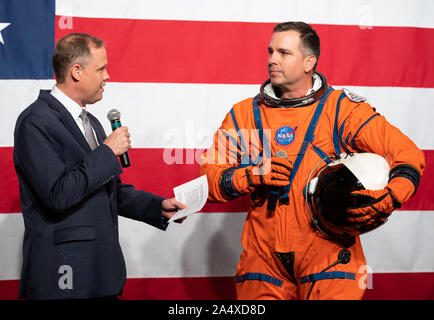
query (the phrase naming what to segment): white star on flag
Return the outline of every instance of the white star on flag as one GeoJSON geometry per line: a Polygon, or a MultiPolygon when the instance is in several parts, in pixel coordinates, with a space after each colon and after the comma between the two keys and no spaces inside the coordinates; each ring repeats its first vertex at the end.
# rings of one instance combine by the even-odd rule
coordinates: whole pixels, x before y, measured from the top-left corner
{"type": "Polygon", "coordinates": [[[10,25],[10,23],[0,23],[0,41],[4,46],[4,41],[2,36],[1,31],[10,25]]]}

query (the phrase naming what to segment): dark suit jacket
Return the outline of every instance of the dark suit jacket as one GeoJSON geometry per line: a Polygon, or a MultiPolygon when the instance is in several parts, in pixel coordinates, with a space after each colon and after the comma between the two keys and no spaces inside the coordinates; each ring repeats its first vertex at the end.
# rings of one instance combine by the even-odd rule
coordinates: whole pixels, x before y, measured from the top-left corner
{"type": "Polygon", "coordinates": [[[133,186],[121,183],[119,176],[122,171],[117,158],[109,147],[102,143],[106,137],[102,126],[95,117],[89,115],[100,145],[92,151],[76,123],[64,106],[47,91],[41,90],[38,99],[21,113],[17,121],[14,136],[14,148],[13,157],[20,188],[20,196],[25,228],[23,248],[23,262],[20,286],[20,297],[35,299],[86,298],[113,295],[121,292],[126,279],[126,270],[118,235],[118,214],[147,223],[163,230],[167,227],[167,220],[162,217],[161,210],[162,198],[146,192],[136,190],[133,186]]]}

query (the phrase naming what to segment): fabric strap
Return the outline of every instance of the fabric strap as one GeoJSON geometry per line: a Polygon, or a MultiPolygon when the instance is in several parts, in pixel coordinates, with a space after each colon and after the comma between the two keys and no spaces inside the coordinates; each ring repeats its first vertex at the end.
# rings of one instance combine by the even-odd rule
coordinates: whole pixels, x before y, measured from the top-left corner
{"type": "Polygon", "coordinates": [[[320,280],[333,279],[344,279],[355,280],[356,278],[355,273],[339,271],[333,271],[329,272],[322,272],[300,277],[299,282],[300,280],[300,284],[303,284],[320,280]]]}

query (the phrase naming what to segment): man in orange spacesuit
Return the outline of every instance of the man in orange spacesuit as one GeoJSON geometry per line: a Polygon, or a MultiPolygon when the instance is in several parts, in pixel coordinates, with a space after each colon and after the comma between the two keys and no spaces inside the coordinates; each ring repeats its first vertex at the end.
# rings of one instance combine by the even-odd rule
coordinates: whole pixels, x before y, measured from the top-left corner
{"type": "Polygon", "coordinates": [[[359,237],[353,236],[347,239],[335,239],[324,234],[313,226],[303,194],[309,176],[313,175],[325,164],[341,153],[353,153],[368,152],[383,156],[388,161],[390,168],[389,182],[383,190],[363,190],[354,192],[354,196],[370,200],[364,205],[356,206],[349,210],[351,223],[360,228],[385,221],[390,213],[404,203],[416,192],[425,164],[423,154],[410,139],[389,123],[367,103],[365,99],[347,90],[335,90],[328,86],[325,76],[315,71],[320,52],[320,45],[317,33],[308,25],[302,22],[287,22],[276,25],[268,49],[268,67],[269,79],[262,84],[258,95],[235,104],[227,115],[214,137],[214,145],[203,154],[200,172],[209,178],[210,201],[225,202],[250,193],[251,201],[242,236],[243,251],[236,272],[236,290],[238,299],[361,299],[364,292],[363,279],[366,262],[359,237]]]}

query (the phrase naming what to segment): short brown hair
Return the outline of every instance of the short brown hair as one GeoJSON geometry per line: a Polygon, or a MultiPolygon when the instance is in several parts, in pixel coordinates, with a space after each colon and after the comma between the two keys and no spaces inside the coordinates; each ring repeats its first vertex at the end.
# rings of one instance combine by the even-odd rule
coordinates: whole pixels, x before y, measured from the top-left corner
{"type": "Polygon", "coordinates": [[[301,50],[305,56],[309,55],[313,55],[316,57],[317,61],[314,67],[314,72],[317,66],[320,54],[320,41],[319,37],[317,33],[310,25],[303,22],[284,22],[277,24],[274,28],[274,32],[281,32],[285,31],[294,30],[300,33],[301,41],[302,45],[301,50]]]}
{"type": "Polygon", "coordinates": [[[86,58],[90,56],[90,44],[96,48],[100,48],[104,45],[104,41],[88,34],[84,33],[71,33],[59,39],[56,45],[52,61],[53,68],[55,73],[57,83],[63,83],[65,80],[66,72],[68,67],[77,62],[77,59],[82,58],[86,58]]]}

